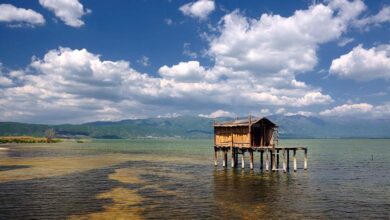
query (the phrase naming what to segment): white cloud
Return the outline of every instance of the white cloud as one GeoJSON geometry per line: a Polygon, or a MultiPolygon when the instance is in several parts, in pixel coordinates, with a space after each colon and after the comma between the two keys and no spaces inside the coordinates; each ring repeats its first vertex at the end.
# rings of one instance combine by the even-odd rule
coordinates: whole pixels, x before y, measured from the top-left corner
{"type": "Polygon", "coordinates": [[[6,77],[0,75],[0,87],[6,87],[11,86],[13,85],[13,81],[10,79],[6,77]]]}
{"type": "Polygon", "coordinates": [[[330,72],[343,78],[353,79],[357,81],[367,81],[377,79],[390,79],[390,45],[382,45],[368,49],[363,48],[360,44],[348,53],[343,55],[338,58],[333,60],[330,68],[330,72]]]}
{"type": "Polygon", "coordinates": [[[136,61],[143,66],[147,67],[145,66],[150,66],[150,63],[151,65],[149,58],[147,56],[143,56],[138,60],[136,61]]]}
{"type": "Polygon", "coordinates": [[[191,50],[190,48],[191,44],[189,43],[184,43],[183,46],[183,55],[185,55],[193,59],[196,59],[197,57],[197,53],[192,51],[191,50]]]}
{"type": "Polygon", "coordinates": [[[378,25],[382,23],[385,23],[390,21],[390,6],[385,6],[375,15],[370,16],[360,19],[355,22],[355,26],[359,27],[364,28],[371,24],[378,25]]]}
{"type": "MultiPolygon", "coordinates": [[[[296,79],[296,75],[306,71],[313,70],[317,62],[317,49],[321,43],[338,40],[362,9],[358,2],[338,1],[342,3],[331,5],[318,4],[307,9],[297,11],[290,17],[264,14],[258,19],[249,18],[236,11],[225,16],[221,21],[218,30],[210,40],[208,54],[216,63],[210,67],[202,66],[199,61],[193,60],[172,65],[164,65],[158,69],[159,76],[142,74],[130,67],[129,61],[120,60],[102,60],[100,56],[84,49],[76,50],[65,48],[50,51],[41,59],[35,58],[22,74],[14,74],[17,84],[1,89],[0,98],[1,106],[9,106],[6,108],[0,107],[0,119],[19,120],[30,119],[46,121],[49,116],[58,121],[87,121],[111,118],[135,118],[162,115],[177,114],[213,112],[206,116],[214,116],[233,112],[246,114],[258,110],[260,105],[263,109],[285,109],[277,112],[287,112],[286,107],[300,107],[330,103],[334,101],[329,95],[322,93],[320,88],[316,88],[296,79]],[[225,109],[215,112],[215,109],[225,109]],[[351,6],[354,10],[347,9],[351,6]]],[[[308,114],[302,110],[301,114],[308,114]]]]}
{"type": "Polygon", "coordinates": [[[31,26],[42,25],[45,23],[45,19],[42,15],[35,11],[30,9],[18,8],[10,4],[0,4],[0,22],[5,22],[10,23],[11,26],[26,26],[24,25],[31,26]]]}
{"type": "Polygon", "coordinates": [[[363,3],[360,1],[349,2],[344,0],[333,1],[328,5],[319,4],[311,6],[308,10],[299,10],[289,17],[283,17],[279,15],[264,14],[258,19],[250,19],[244,16],[237,10],[223,17],[221,29],[221,34],[212,40],[209,53],[215,56],[216,64],[233,68],[236,70],[250,70],[261,76],[284,72],[284,74],[298,73],[310,70],[316,65],[317,61],[316,51],[319,44],[338,39],[346,30],[351,21],[357,17],[365,8],[363,3]]]}
{"type": "Polygon", "coordinates": [[[78,1],[80,0],[39,0],[39,3],[44,7],[51,11],[67,25],[74,27],[80,27],[84,25],[84,21],[81,20],[81,17],[91,12],[89,9],[84,10],[84,9],[83,5],[78,1]]]}
{"type": "Polygon", "coordinates": [[[213,112],[210,114],[209,115],[199,114],[200,117],[212,118],[227,117],[234,117],[234,113],[233,113],[226,111],[222,110],[218,110],[214,112],[213,112]]]}
{"type": "Polygon", "coordinates": [[[352,38],[342,38],[342,40],[341,38],[337,44],[339,47],[342,47],[354,41],[354,39],[352,38]]]}
{"type": "Polygon", "coordinates": [[[350,103],[351,104],[346,104],[340,105],[330,109],[325,110],[319,113],[319,115],[329,117],[355,117],[378,118],[389,118],[390,116],[390,103],[384,103],[380,105],[374,105],[367,103],[360,103],[356,104],[350,103]]]}
{"type": "Polygon", "coordinates": [[[368,113],[372,111],[374,107],[373,105],[366,103],[361,103],[357,104],[346,104],[334,107],[335,108],[325,110],[321,112],[320,111],[320,115],[325,116],[340,116],[338,117],[345,116],[355,116],[368,113]]]}
{"type": "Polygon", "coordinates": [[[188,3],[180,7],[179,10],[185,15],[203,20],[207,18],[211,12],[215,10],[215,4],[213,0],[199,0],[197,1],[188,3]]]}
{"type": "Polygon", "coordinates": [[[200,64],[198,61],[191,61],[187,62],[181,62],[178,64],[171,67],[169,67],[165,65],[159,69],[159,72],[162,77],[168,79],[173,79],[177,81],[199,81],[205,79],[207,74],[205,69],[200,64]]]}

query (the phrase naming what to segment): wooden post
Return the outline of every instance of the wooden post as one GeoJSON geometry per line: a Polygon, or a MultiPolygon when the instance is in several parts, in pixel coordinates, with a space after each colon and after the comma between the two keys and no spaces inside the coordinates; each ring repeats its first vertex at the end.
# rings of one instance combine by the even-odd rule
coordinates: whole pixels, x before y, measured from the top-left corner
{"type": "Polygon", "coordinates": [[[263,170],[263,155],[264,151],[262,149],[260,152],[260,169],[263,170]]]}
{"type": "Polygon", "coordinates": [[[235,165],[234,163],[235,166],[233,167],[237,167],[238,165],[238,148],[235,148],[235,152],[234,156],[235,154],[234,160],[235,158],[235,165]]]}
{"type": "Polygon", "coordinates": [[[290,164],[289,157],[289,149],[287,149],[287,171],[291,170],[290,169],[290,165],[289,167],[290,164]]]}
{"type": "Polygon", "coordinates": [[[253,160],[253,150],[251,150],[249,151],[250,155],[250,169],[253,170],[253,163],[254,165],[253,160]]]}
{"type": "Polygon", "coordinates": [[[279,169],[279,150],[277,150],[277,169],[279,169]]]}
{"type": "Polygon", "coordinates": [[[227,165],[227,153],[226,149],[223,149],[223,167],[226,167],[227,165]]]}
{"type": "Polygon", "coordinates": [[[234,168],[235,166],[235,149],[233,148],[231,148],[231,167],[234,168]]]}
{"type": "Polygon", "coordinates": [[[245,152],[243,150],[242,153],[242,157],[241,166],[243,170],[245,167],[245,161],[244,156],[245,152]]]}
{"type": "Polygon", "coordinates": [[[297,170],[297,166],[296,155],[296,149],[294,149],[293,152],[293,158],[294,172],[298,171],[297,170]]]}
{"type": "Polygon", "coordinates": [[[283,166],[283,171],[286,172],[286,160],[285,155],[285,151],[284,147],[282,152],[283,166]]]}
{"type": "Polygon", "coordinates": [[[266,171],[269,171],[269,163],[268,152],[268,148],[266,151],[266,162],[265,160],[266,171]]]}
{"type": "Polygon", "coordinates": [[[307,170],[307,150],[305,147],[304,152],[304,170],[307,170]]]}
{"type": "Polygon", "coordinates": [[[214,165],[217,166],[218,164],[218,151],[217,147],[214,147],[215,154],[214,155],[214,165]]]}
{"type": "Polygon", "coordinates": [[[272,171],[273,167],[273,153],[272,155],[273,150],[272,149],[269,151],[270,157],[270,168],[272,171]]]}
{"type": "Polygon", "coordinates": [[[272,149],[273,155],[273,164],[272,169],[275,173],[276,169],[276,158],[277,154],[276,156],[275,153],[277,151],[273,150],[272,149]]]}

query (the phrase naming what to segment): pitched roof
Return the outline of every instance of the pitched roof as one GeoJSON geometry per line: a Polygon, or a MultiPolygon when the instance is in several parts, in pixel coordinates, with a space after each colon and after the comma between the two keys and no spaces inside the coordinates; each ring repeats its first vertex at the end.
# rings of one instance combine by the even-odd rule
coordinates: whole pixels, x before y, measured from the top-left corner
{"type": "Polygon", "coordinates": [[[214,127],[245,127],[249,126],[250,123],[251,125],[263,120],[270,124],[274,126],[278,126],[277,125],[265,117],[262,118],[254,118],[248,119],[250,118],[236,120],[232,121],[220,122],[216,122],[214,123],[214,127]]]}

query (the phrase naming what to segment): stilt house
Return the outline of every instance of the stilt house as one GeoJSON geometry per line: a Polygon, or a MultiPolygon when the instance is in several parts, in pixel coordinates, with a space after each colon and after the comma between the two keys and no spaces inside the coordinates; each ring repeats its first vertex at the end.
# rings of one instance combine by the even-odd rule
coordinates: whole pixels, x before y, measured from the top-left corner
{"type": "Polygon", "coordinates": [[[250,117],[242,120],[229,121],[225,122],[214,122],[214,147],[236,147],[240,148],[263,147],[274,147],[277,145],[278,135],[277,125],[266,118],[254,118],[250,117]]]}

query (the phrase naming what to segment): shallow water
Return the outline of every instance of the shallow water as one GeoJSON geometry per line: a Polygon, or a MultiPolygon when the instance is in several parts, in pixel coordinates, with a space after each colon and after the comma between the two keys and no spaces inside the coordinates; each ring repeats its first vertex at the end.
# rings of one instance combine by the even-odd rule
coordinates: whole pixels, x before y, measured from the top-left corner
{"type": "MultiPolygon", "coordinates": [[[[308,146],[308,170],[288,173],[278,172],[272,173],[260,172],[259,157],[255,154],[255,169],[227,168],[222,168],[220,160],[218,168],[213,166],[212,140],[152,139],[145,140],[117,140],[93,141],[89,143],[79,143],[67,142],[49,145],[43,144],[3,145],[0,154],[0,219],[60,219],[64,218],[77,219],[173,219],[217,219],[228,218],[257,219],[267,218],[310,219],[316,218],[323,219],[339,218],[370,219],[375,218],[390,219],[390,140],[359,139],[341,140],[286,140],[281,142],[280,146],[308,146]]],[[[303,162],[301,152],[298,152],[298,166],[302,168],[303,162]]]]}

